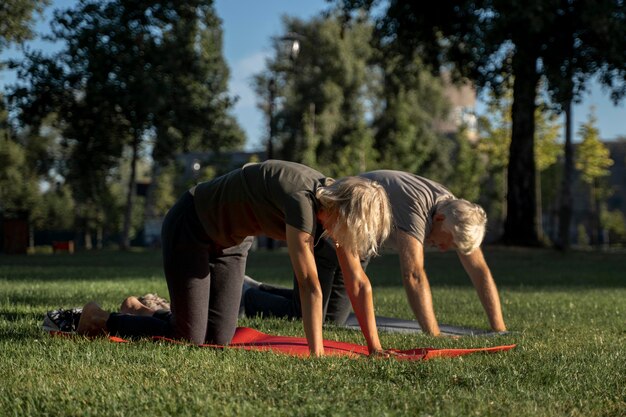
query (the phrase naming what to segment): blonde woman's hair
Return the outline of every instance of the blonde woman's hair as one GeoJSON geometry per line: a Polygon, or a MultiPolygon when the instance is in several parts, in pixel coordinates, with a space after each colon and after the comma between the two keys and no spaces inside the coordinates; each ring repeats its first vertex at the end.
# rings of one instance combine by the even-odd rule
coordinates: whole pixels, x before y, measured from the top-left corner
{"type": "Polygon", "coordinates": [[[350,252],[365,257],[377,254],[379,247],[389,234],[391,229],[392,219],[390,204],[386,193],[382,186],[376,182],[362,177],[348,177],[335,181],[327,179],[325,185],[317,189],[316,196],[322,207],[328,213],[329,219],[327,226],[330,230],[324,232],[335,240],[336,244],[340,245],[350,252]]]}
{"type": "Polygon", "coordinates": [[[436,214],[443,214],[445,217],[442,224],[442,229],[452,234],[455,243],[458,250],[464,254],[468,254],[472,252],[481,245],[486,230],[487,216],[482,207],[463,199],[449,199],[441,202],[436,206],[436,214]]]}

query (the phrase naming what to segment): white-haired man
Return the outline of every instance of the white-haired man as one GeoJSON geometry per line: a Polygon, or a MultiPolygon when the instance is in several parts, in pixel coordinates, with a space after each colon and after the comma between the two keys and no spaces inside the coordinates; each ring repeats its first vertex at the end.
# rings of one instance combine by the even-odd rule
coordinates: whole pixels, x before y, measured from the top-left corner
{"type": "MultiPolygon", "coordinates": [[[[498,291],[489,268],[486,263],[480,245],[485,235],[486,214],[480,206],[455,197],[443,186],[433,181],[410,173],[388,170],[381,170],[361,174],[361,176],[378,182],[387,192],[392,209],[394,227],[387,244],[398,251],[403,284],[412,310],[423,331],[433,335],[440,335],[440,330],[435,315],[430,287],[424,264],[424,245],[434,246],[443,251],[455,249],[479,296],[492,330],[505,331],[506,327],[503,319],[498,291]]],[[[317,245],[315,255],[319,268],[325,265],[325,270],[318,273],[324,296],[324,311],[326,318],[339,324],[346,321],[350,308],[350,303],[343,288],[343,281],[339,264],[333,250],[324,250],[333,242],[323,241],[317,245]]],[[[278,316],[299,317],[298,291],[288,291],[263,284],[258,287],[251,287],[243,296],[246,315],[262,314],[278,316]]]]}

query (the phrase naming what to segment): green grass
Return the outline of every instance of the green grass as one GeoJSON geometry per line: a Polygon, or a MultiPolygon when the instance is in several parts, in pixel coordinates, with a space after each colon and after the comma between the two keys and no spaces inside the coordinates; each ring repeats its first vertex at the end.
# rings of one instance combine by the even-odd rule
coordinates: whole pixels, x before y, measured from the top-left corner
{"type": "MultiPolygon", "coordinates": [[[[626,255],[577,251],[566,255],[546,250],[487,249],[486,255],[499,287],[506,321],[514,335],[492,338],[436,338],[420,335],[380,334],[384,346],[398,348],[431,347],[473,347],[515,343],[519,346],[511,352],[409,363],[391,360],[329,358],[305,359],[260,352],[222,351],[141,341],[130,344],[116,344],[103,340],[52,338],[39,329],[44,312],[52,308],[79,306],[92,298],[113,311],[126,295],[154,292],[167,296],[158,252],[109,252],[68,255],[0,256],[0,414],[26,416],[101,415],[105,416],[218,415],[277,416],[311,415],[362,416],[402,415],[415,416],[482,415],[505,416],[626,416],[626,255]]],[[[426,260],[439,322],[485,328],[486,319],[471,284],[453,254],[428,253],[426,260]]],[[[375,303],[378,314],[412,318],[399,278],[397,256],[389,254],[375,260],[367,271],[375,285],[375,303]]],[[[291,281],[287,254],[258,252],[250,255],[248,273],[259,280],[288,285],[291,281]]],[[[301,323],[281,320],[244,319],[241,324],[276,334],[302,336],[301,323]]],[[[361,333],[332,327],[325,330],[325,338],[362,343],[361,333]]]]}

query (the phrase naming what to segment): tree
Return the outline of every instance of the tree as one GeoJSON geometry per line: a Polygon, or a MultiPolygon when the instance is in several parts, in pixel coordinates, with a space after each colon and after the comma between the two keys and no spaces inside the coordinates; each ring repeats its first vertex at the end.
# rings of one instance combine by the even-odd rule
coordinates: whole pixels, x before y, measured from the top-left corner
{"type": "Polygon", "coordinates": [[[471,141],[468,137],[467,131],[463,128],[455,137],[455,141],[456,149],[451,154],[454,160],[452,174],[446,185],[455,196],[466,199],[470,201],[478,201],[481,189],[480,185],[483,180],[486,166],[486,161],[478,151],[479,144],[471,141]]]}
{"type": "Polygon", "coordinates": [[[548,104],[544,103],[539,103],[535,111],[535,146],[534,155],[536,163],[536,177],[537,175],[536,188],[537,214],[540,226],[539,231],[539,237],[543,240],[547,241],[544,236],[543,219],[543,213],[551,210],[547,209],[545,202],[550,206],[555,196],[554,189],[554,178],[547,177],[544,173],[550,174],[553,171],[547,171],[557,163],[563,152],[562,146],[559,142],[561,126],[558,122],[558,114],[552,110],[548,104]]]}
{"type": "Polygon", "coordinates": [[[31,25],[34,15],[43,11],[44,7],[49,4],[49,0],[12,0],[4,3],[0,10],[0,39],[0,51],[7,46],[13,43],[21,43],[32,38],[33,34],[31,25]]]}
{"type": "Polygon", "coordinates": [[[12,96],[21,120],[36,125],[46,113],[57,112],[64,136],[75,152],[70,178],[75,186],[75,196],[89,212],[94,207],[102,207],[107,194],[107,181],[129,148],[130,174],[127,182],[124,221],[120,244],[122,248],[128,247],[132,220],[137,161],[150,140],[154,160],[158,163],[169,160],[178,151],[199,148],[217,151],[240,145],[243,141],[243,133],[229,113],[233,101],[226,95],[228,72],[221,55],[221,27],[210,0],[192,0],[175,2],[111,0],[106,2],[81,0],[75,8],[55,13],[53,24],[53,38],[66,46],[52,58],[37,52],[29,54],[17,74],[26,84],[15,89],[12,96]]]}
{"type": "Polygon", "coordinates": [[[450,117],[450,104],[444,94],[445,85],[441,77],[435,77],[426,70],[418,58],[406,63],[393,49],[389,48],[378,39],[374,39],[376,50],[373,63],[376,73],[380,73],[380,85],[375,101],[373,126],[375,130],[375,148],[378,154],[377,160],[379,165],[431,177],[440,181],[446,180],[452,169],[450,165],[444,162],[453,151],[451,142],[436,126],[450,117]]]}
{"type": "Polygon", "coordinates": [[[626,237],[626,219],[622,211],[618,210],[603,210],[601,214],[601,223],[603,227],[607,230],[608,234],[609,241],[603,243],[607,244],[615,242],[623,242],[626,237]]]}
{"type": "MultiPolygon", "coordinates": [[[[30,211],[33,196],[27,193],[33,190],[32,179],[26,171],[27,166],[19,166],[19,161],[24,162],[24,149],[20,144],[14,141],[13,132],[9,125],[7,113],[5,109],[5,99],[0,92],[0,160],[0,210],[0,214],[6,215],[8,211],[17,210],[25,210],[30,211]]],[[[0,7],[0,53],[5,48],[13,44],[20,44],[33,37],[32,22],[36,13],[41,13],[49,0],[12,0],[4,2],[0,7]]],[[[6,63],[0,62],[0,71],[6,63]]]]}
{"type": "Polygon", "coordinates": [[[284,40],[277,38],[274,43],[275,55],[268,63],[268,69],[256,77],[256,89],[261,99],[261,105],[266,111],[270,127],[270,133],[278,146],[277,153],[283,159],[306,163],[331,176],[339,176],[368,169],[373,159],[373,134],[365,119],[367,64],[373,52],[369,43],[372,27],[366,23],[359,23],[348,29],[343,30],[339,19],[335,16],[313,18],[309,21],[289,18],[284,19],[285,33],[299,34],[302,46],[296,61],[288,62],[282,51],[284,40]]]}
{"type": "MultiPolygon", "coordinates": [[[[574,80],[587,72],[578,70],[584,68],[602,73],[601,81],[614,88],[617,95],[623,95],[626,64],[624,56],[626,17],[623,0],[605,0],[601,2],[549,0],[515,1],[458,1],[446,0],[424,4],[400,0],[390,0],[377,25],[383,37],[409,60],[418,55],[436,72],[452,63],[456,75],[466,76],[480,88],[484,87],[498,91],[513,76],[513,104],[510,152],[508,174],[507,215],[503,240],[512,244],[534,245],[539,242],[535,189],[534,132],[535,128],[534,113],[539,81],[543,75],[549,76],[549,85],[552,90],[557,67],[565,69],[567,80],[574,80]],[[578,56],[564,53],[578,47],[590,45],[594,53],[588,55],[588,66],[582,67],[574,63],[578,56]],[[565,27],[563,16],[576,16],[579,26],[565,27]],[[563,39],[569,40],[568,48],[561,48],[563,39]],[[585,12],[590,12],[591,20],[585,12]],[[575,38],[574,33],[582,34],[575,38]]],[[[339,2],[347,12],[362,7],[369,7],[378,2],[374,0],[343,0],[339,2]]]]}
{"type": "Polygon", "coordinates": [[[487,172],[486,183],[483,189],[482,202],[493,224],[492,229],[500,236],[502,232],[502,227],[506,218],[506,207],[508,154],[511,134],[511,94],[508,92],[499,97],[492,93],[487,103],[485,114],[479,117],[479,139],[478,150],[486,156],[487,164],[486,170],[487,172]]]}
{"type": "MultiPolygon", "coordinates": [[[[533,155],[534,125],[533,120],[537,84],[539,80],[536,63],[539,58],[542,32],[548,23],[541,20],[544,15],[542,1],[536,0],[531,2],[461,1],[440,1],[426,4],[397,0],[392,0],[379,20],[378,27],[383,38],[402,55],[411,60],[418,55],[436,74],[446,65],[453,64],[453,79],[468,77],[478,88],[489,87],[499,91],[509,77],[513,76],[513,107],[510,152],[508,170],[507,214],[503,240],[512,244],[538,244],[538,229],[535,200],[535,163],[533,155]]],[[[376,2],[359,0],[343,2],[354,5],[372,4],[376,2]]]]}
{"type": "Polygon", "coordinates": [[[11,139],[8,135],[0,140],[0,182],[0,215],[5,218],[22,218],[28,222],[29,247],[33,245],[33,232],[34,222],[41,214],[42,203],[37,176],[32,164],[29,164],[28,153],[22,139],[15,136],[11,139]]]}
{"type": "MultiPolygon", "coordinates": [[[[504,89],[500,97],[492,94],[487,104],[486,115],[481,117],[481,132],[478,150],[486,155],[489,187],[493,201],[487,201],[487,206],[501,221],[505,221],[507,205],[506,196],[508,188],[507,176],[509,160],[508,150],[510,146],[512,109],[513,98],[511,89],[504,89]]],[[[541,219],[541,213],[543,212],[542,197],[545,187],[542,186],[542,173],[555,164],[561,152],[561,148],[558,142],[560,126],[557,121],[557,116],[546,103],[540,101],[536,108],[534,117],[536,122],[534,142],[534,156],[536,162],[536,196],[538,219],[541,219]]],[[[542,228],[538,232],[540,237],[543,233],[542,228]]]]}
{"type": "Polygon", "coordinates": [[[26,150],[22,143],[5,137],[0,140],[0,166],[4,167],[0,171],[0,213],[7,214],[22,212],[29,213],[36,205],[40,194],[38,187],[37,179],[27,162],[26,150]]]}
{"type": "Polygon", "coordinates": [[[591,220],[591,243],[595,244],[600,241],[602,235],[600,218],[602,211],[602,201],[608,197],[606,187],[602,187],[599,182],[601,178],[607,177],[610,173],[609,168],[613,165],[613,161],[610,157],[609,149],[599,140],[599,131],[596,126],[597,120],[592,111],[588,117],[588,121],[581,125],[578,134],[582,140],[578,148],[578,155],[576,159],[576,168],[579,170],[581,179],[589,188],[591,220]]]}
{"type": "Polygon", "coordinates": [[[452,150],[451,141],[436,131],[436,122],[448,117],[449,104],[444,96],[442,80],[421,69],[419,60],[408,64],[405,78],[386,70],[390,67],[403,64],[392,52],[384,53],[372,35],[373,25],[368,19],[355,20],[347,24],[341,16],[332,13],[306,22],[295,19],[286,19],[284,34],[300,36],[301,43],[300,53],[295,61],[287,62],[281,52],[281,38],[275,39],[275,55],[268,63],[268,70],[256,78],[256,88],[261,100],[261,106],[272,119],[272,131],[276,137],[281,157],[311,165],[330,175],[340,176],[382,167],[406,170],[445,179],[451,170],[448,156],[452,150]],[[272,102],[279,104],[274,111],[268,111],[272,102]],[[268,85],[273,87],[273,100],[268,85]]]}
{"type": "Polygon", "coordinates": [[[39,223],[35,225],[36,229],[59,230],[70,230],[74,225],[74,217],[66,215],[75,211],[74,201],[70,187],[66,184],[58,183],[53,187],[49,188],[42,196],[42,203],[43,212],[38,220],[39,223]]]}
{"type": "Polygon", "coordinates": [[[611,93],[612,100],[616,103],[626,94],[626,58],[623,52],[626,48],[626,4],[621,0],[607,0],[593,1],[577,0],[559,3],[555,18],[555,28],[546,39],[547,44],[542,59],[543,70],[553,102],[565,115],[565,156],[563,178],[561,190],[560,226],[558,246],[565,251],[569,246],[573,201],[571,189],[574,177],[574,155],[572,119],[572,104],[578,102],[592,76],[597,76],[599,80],[611,93]]]}

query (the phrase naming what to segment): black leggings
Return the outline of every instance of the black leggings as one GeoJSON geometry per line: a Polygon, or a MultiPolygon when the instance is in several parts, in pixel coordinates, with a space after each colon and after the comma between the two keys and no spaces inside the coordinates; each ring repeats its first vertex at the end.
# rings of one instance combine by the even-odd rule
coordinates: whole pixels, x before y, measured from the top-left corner
{"type": "Polygon", "coordinates": [[[170,320],[162,320],[156,317],[146,317],[118,314],[112,314],[107,323],[108,330],[123,337],[163,336],[184,339],[197,344],[208,343],[224,345],[230,343],[236,328],[247,255],[253,240],[252,236],[248,237],[239,245],[227,248],[220,248],[207,236],[195,210],[193,196],[189,193],[185,193],[165,216],[162,230],[163,262],[170,298],[172,313],[170,320]]]}
{"type": "MultiPolygon", "coordinates": [[[[340,325],[345,323],[351,311],[351,303],[346,293],[342,272],[339,265],[333,240],[321,238],[322,226],[318,224],[315,239],[314,255],[323,298],[323,316],[325,321],[340,325]]],[[[252,288],[246,291],[244,298],[245,315],[251,317],[258,315],[273,317],[302,318],[298,283],[294,277],[293,289],[263,284],[258,288],[252,288]]],[[[369,259],[361,260],[362,268],[366,269],[369,259]]]]}

